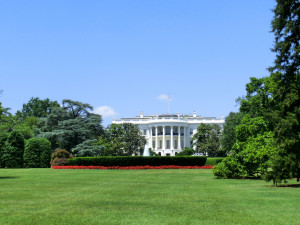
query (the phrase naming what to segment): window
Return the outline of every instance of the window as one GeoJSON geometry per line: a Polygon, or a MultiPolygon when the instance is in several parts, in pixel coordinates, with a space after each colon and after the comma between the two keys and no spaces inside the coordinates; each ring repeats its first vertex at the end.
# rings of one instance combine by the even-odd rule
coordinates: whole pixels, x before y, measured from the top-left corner
{"type": "Polygon", "coordinates": [[[147,135],[147,129],[144,129],[143,131],[144,135],[147,135]]]}
{"type": "Polygon", "coordinates": [[[170,149],[170,140],[167,140],[167,141],[166,145],[167,144],[166,148],[169,149],[170,149]]]}
{"type": "Polygon", "coordinates": [[[170,127],[166,127],[165,130],[166,128],[166,134],[164,135],[170,135],[171,133],[170,127]]]}
{"type": "Polygon", "coordinates": [[[153,149],[155,149],[155,141],[153,141],[152,144],[153,149]]]}

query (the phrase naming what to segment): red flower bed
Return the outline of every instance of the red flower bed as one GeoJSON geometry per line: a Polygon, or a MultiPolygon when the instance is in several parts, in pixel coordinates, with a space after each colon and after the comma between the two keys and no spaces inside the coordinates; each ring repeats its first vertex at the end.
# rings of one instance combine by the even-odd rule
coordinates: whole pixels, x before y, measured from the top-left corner
{"type": "Polygon", "coordinates": [[[167,165],[163,166],[129,166],[125,167],[113,166],[108,167],[100,166],[53,166],[52,169],[103,169],[101,170],[109,169],[128,170],[132,170],[151,169],[210,169],[214,167],[213,165],[205,166],[182,166],[170,165],[167,165]]]}

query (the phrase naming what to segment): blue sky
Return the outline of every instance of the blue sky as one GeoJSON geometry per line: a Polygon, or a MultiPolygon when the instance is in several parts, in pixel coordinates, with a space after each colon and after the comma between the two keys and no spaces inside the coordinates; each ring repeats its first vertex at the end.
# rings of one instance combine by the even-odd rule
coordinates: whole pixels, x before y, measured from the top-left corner
{"type": "Polygon", "coordinates": [[[226,116],[232,111],[237,111],[235,99],[245,94],[245,86],[251,76],[260,77],[269,75],[266,68],[272,65],[275,55],[271,51],[275,37],[270,33],[273,14],[271,10],[275,5],[275,0],[216,0],[212,1],[194,0],[70,0],[47,0],[43,1],[13,0],[15,1],[0,1],[0,88],[3,92],[0,99],[4,107],[10,107],[13,113],[22,108],[22,104],[28,102],[31,97],[48,98],[60,102],[64,99],[71,99],[91,104],[96,111],[104,115],[104,125],[110,124],[114,115],[118,118],[136,116],[142,111],[146,114],[168,113],[168,102],[158,96],[171,94],[170,113],[191,114],[194,110],[201,116],[226,116]]]}

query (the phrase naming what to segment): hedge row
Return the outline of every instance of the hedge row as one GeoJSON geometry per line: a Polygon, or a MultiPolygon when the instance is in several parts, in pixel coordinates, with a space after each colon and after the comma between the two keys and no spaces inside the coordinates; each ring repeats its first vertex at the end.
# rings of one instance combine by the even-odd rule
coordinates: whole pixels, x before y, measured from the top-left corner
{"type": "Polygon", "coordinates": [[[68,159],[68,165],[87,166],[118,166],[122,167],[127,166],[161,166],[166,165],[187,166],[204,166],[206,161],[206,156],[194,156],[172,157],[158,157],[126,156],[104,156],[102,157],[80,157],[68,159]]]}
{"type": "Polygon", "coordinates": [[[210,165],[216,165],[222,161],[225,157],[217,157],[213,158],[207,158],[205,165],[207,166],[210,165]]]}

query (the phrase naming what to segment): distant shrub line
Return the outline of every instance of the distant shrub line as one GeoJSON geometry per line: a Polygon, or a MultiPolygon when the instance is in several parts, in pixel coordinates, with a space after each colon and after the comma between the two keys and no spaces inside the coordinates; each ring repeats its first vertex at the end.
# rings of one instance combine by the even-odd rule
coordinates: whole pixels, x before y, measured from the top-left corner
{"type": "Polygon", "coordinates": [[[106,156],[108,157],[102,156],[104,157],[82,157],[72,158],[68,159],[67,164],[70,166],[100,166],[108,167],[117,166],[121,167],[136,166],[165,166],[169,165],[184,166],[204,166],[206,161],[206,156],[193,156],[171,157],[156,157],[152,156],[148,157],[138,156],[106,156]]]}

